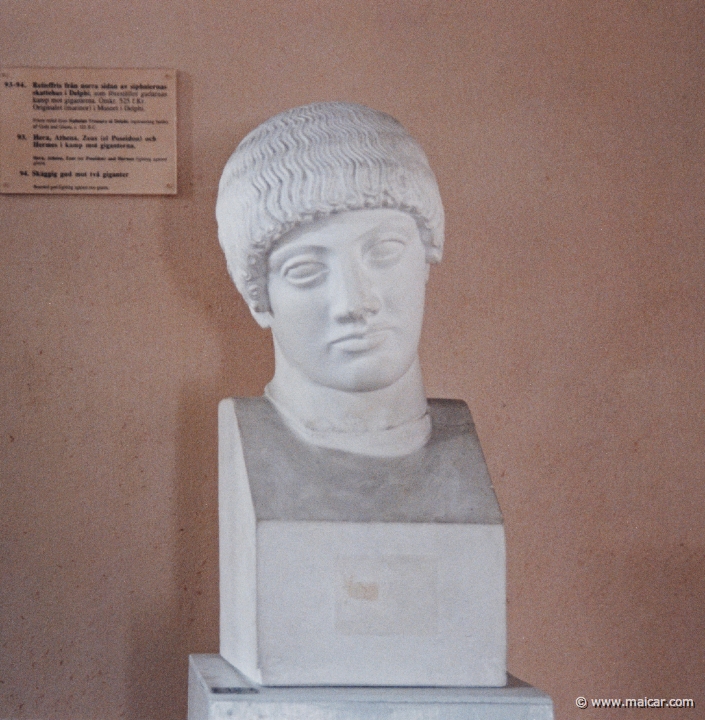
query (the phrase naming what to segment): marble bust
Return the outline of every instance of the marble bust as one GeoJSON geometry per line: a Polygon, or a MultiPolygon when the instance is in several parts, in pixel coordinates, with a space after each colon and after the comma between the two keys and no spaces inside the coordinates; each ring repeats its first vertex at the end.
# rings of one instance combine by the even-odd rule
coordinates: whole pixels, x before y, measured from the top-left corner
{"type": "Polygon", "coordinates": [[[217,210],[220,239],[232,276],[259,324],[272,330],[276,372],[265,393],[294,432],[313,444],[365,454],[387,456],[408,454],[422,446],[431,434],[418,356],[418,347],[429,266],[442,258],[444,215],[436,181],[421,148],[393,118],[360,106],[341,103],[320,103],[281,114],[259,127],[244,140],[226,166],[220,186],[217,210]]]}
{"type": "Polygon", "coordinates": [[[252,681],[274,685],[503,685],[506,677],[506,628],[504,602],[504,538],[501,516],[467,406],[460,401],[426,401],[418,353],[429,267],[441,259],[444,237],[444,213],[436,181],[422,148],[393,117],[360,105],[332,101],[295,108],[271,118],[246,136],[223,169],[216,210],[220,239],[230,274],[260,327],[272,330],[276,370],[262,398],[226,399],[219,405],[219,490],[221,597],[221,654],[252,681]]]}

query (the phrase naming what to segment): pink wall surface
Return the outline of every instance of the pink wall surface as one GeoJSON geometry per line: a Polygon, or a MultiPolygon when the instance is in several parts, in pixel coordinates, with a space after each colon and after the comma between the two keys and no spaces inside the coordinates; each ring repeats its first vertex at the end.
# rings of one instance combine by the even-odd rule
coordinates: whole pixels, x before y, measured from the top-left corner
{"type": "MultiPolygon", "coordinates": [[[[705,5],[691,1],[569,2],[329,1],[3,1],[0,5],[0,62],[3,66],[172,67],[179,72],[179,194],[175,197],[0,196],[0,542],[0,717],[4,720],[145,720],[185,717],[187,654],[218,650],[216,407],[223,396],[260,394],[273,369],[270,339],[255,324],[228,278],[216,237],[214,205],[221,166],[246,132],[277,111],[312,101],[339,99],[363,103],[393,114],[423,143],[438,177],[448,216],[445,261],[431,273],[421,359],[429,396],[464,398],[471,406],[505,518],[508,544],[509,671],[553,695],[557,718],[623,718],[624,710],[577,710],[576,696],[692,698],[704,708],[705,641],[705,5]]],[[[693,710],[629,711],[629,717],[696,718],[693,710]]]]}

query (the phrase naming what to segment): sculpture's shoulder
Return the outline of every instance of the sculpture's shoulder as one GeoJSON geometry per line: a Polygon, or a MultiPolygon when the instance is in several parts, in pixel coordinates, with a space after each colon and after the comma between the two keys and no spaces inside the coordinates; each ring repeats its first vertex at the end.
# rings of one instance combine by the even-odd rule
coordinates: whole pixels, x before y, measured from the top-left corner
{"type": "Polygon", "coordinates": [[[409,455],[391,458],[377,458],[322,448],[303,442],[289,430],[272,404],[264,397],[228,398],[221,402],[221,441],[239,444],[258,519],[403,522],[501,523],[501,515],[468,405],[459,400],[430,399],[428,403],[432,424],[432,435],[425,447],[409,455]]]}
{"type": "Polygon", "coordinates": [[[451,399],[428,399],[428,409],[434,426],[441,427],[475,428],[469,408],[465,402],[461,400],[451,399]]]}
{"type": "Polygon", "coordinates": [[[237,422],[238,427],[257,425],[264,423],[271,424],[275,422],[276,411],[264,396],[257,396],[253,397],[228,397],[220,400],[218,410],[221,423],[224,418],[230,418],[230,422],[237,422]]]}
{"type": "Polygon", "coordinates": [[[235,412],[237,416],[254,420],[260,418],[264,419],[269,417],[276,412],[270,402],[263,396],[255,396],[253,397],[228,397],[221,400],[219,404],[219,409],[222,413],[223,408],[231,408],[235,412]]]}

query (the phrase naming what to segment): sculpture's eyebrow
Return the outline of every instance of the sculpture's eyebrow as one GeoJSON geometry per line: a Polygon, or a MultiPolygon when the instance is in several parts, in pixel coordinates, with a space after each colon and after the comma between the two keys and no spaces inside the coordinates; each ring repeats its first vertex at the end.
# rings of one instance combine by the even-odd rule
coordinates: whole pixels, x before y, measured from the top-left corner
{"type": "Polygon", "coordinates": [[[377,223],[362,235],[361,238],[366,237],[370,235],[386,233],[392,232],[397,233],[406,233],[410,226],[406,221],[406,217],[402,216],[403,217],[388,217],[377,223]]]}
{"type": "Polygon", "coordinates": [[[390,239],[394,239],[407,244],[410,239],[406,233],[406,229],[402,223],[391,221],[380,225],[363,234],[357,239],[364,247],[368,247],[381,237],[382,240],[390,239]],[[389,238],[390,235],[394,237],[389,238]]]}
{"type": "Polygon", "coordinates": [[[308,255],[316,259],[322,258],[326,253],[326,248],[321,246],[312,244],[310,245],[285,244],[273,250],[269,257],[269,268],[270,272],[278,272],[286,262],[295,257],[308,255]]]}

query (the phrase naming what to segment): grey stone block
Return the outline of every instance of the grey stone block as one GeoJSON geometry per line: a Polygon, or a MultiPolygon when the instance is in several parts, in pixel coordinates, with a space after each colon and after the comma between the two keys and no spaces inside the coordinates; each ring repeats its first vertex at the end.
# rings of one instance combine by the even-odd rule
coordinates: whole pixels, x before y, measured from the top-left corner
{"type": "Polygon", "coordinates": [[[189,665],[189,720],[339,720],[554,720],[552,701],[548,695],[510,676],[507,686],[502,688],[477,688],[304,687],[256,687],[251,684],[219,655],[191,655],[189,665]]]}

